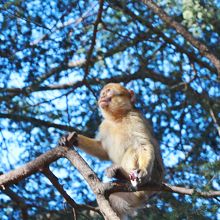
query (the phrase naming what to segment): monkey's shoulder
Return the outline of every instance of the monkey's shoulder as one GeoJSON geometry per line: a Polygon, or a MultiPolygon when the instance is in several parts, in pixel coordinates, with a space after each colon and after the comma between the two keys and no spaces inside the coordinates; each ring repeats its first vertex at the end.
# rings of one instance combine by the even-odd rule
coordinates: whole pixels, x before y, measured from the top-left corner
{"type": "Polygon", "coordinates": [[[102,120],[104,121],[100,124],[99,129],[99,133],[103,134],[104,135],[108,135],[109,137],[109,135],[113,136],[111,135],[117,136],[117,134],[120,134],[125,132],[125,128],[122,123],[108,120],[102,120]]]}
{"type": "Polygon", "coordinates": [[[133,129],[133,130],[137,131],[141,131],[149,133],[152,135],[153,135],[153,130],[151,125],[149,121],[144,117],[142,113],[137,110],[133,111],[131,111],[128,116],[127,119],[128,121],[126,123],[131,125],[133,129]]]}

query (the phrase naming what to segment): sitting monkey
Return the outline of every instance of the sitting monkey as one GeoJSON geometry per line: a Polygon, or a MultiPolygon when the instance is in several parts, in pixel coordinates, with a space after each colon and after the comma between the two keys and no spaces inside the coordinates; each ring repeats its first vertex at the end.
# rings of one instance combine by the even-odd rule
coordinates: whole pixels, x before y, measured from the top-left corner
{"type": "MultiPolygon", "coordinates": [[[[108,177],[113,177],[130,180],[133,186],[139,186],[144,184],[151,180],[159,184],[163,181],[164,171],[159,145],[153,134],[151,127],[147,121],[134,106],[134,92],[116,83],[108,83],[101,91],[98,104],[104,118],[99,128],[99,132],[96,139],[88,138],[82,135],[77,135],[77,146],[86,152],[103,160],[111,160],[114,165],[107,169],[106,173],[108,177]]],[[[111,194],[109,198],[112,207],[119,217],[122,219],[127,215],[132,215],[136,209],[144,205],[144,204],[153,192],[138,191],[140,192],[119,192],[111,194]]],[[[66,145],[66,136],[60,139],[60,145],[66,145]]]]}

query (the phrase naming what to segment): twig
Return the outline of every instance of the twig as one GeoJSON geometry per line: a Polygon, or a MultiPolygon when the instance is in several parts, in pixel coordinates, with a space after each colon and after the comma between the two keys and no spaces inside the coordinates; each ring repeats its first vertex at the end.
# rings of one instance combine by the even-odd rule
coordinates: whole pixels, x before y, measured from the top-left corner
{"type": "Polygon", "coordinates": [[[49,168],[50,167],[44,167],[41,172],[48,178],[53,185],[59,192],[62,195],[66,201],[72,208],[73,216],[75,220],[77,216],[76,210],[83,210],[88,209],[86,210],[91,210],[100,214],[101,214],[99,208],[82,204],[82,205],[77,204],[68,194],[64,189],[62,185],[59,183],[58,179],[49,168]]]}
{"type": "Polygon", "coordinates": [[[76,208],[78,207],[77,203],[71,198],[63,188],[61,184],[59,184],[58,178],[55,176],[49,168],[50,167],[44,167],[41,172],[48,178],[53,185],[65,199],[71,206],[71,207],[75,209],[76,208]]]}
{"type": "Polygon", "coordinates": [[[53,127],[62,130],[72,132],[74,131],[74,128],[70,126],[66,125],[58,124],[51,122],[39,119],[38,119],[31,117],[21,115],[13,114],[4,113],[0,113],[0,118],[8,118],[13,120],[16,121],[21,122],[19,121],[29,122],[37,126],[53,127]]]}
{"type": "Polygon", "coordinates": [[[96,39],[98,28],[99,23],[101,23],[102,14],[103,8],[104,0],[99,0],[99,8],[97,17],[95,22],[94,25],[92,40],[90,48],[87,55],[85,67],[85,71],[84,78],[82,79],[86,80],[87,75],[89,74],[89,70],[90,66],[91,58],[96,42],[96,39]]]}
{"type": "Polygon", "coordinates": [[[97,97],[95,93],[90,85],[87,81],[87,79],[86,79],[89,73],[89,71],[91,63],[91,59],[92,55],[96,42],[96,38],[98,30],[98,26],[101,21],[103,9],[104,0],[99,0],[99,8],[97,17],[95,22],[94,25],[92,40],[90,48],[87,55],[85,67],[85,73],[82,81],[84,82],[87,87],[92,93],[96,99],[97,101],[97,97]]]}
{"type": "Polygon", "coordinates": [[[4,188],[6,189],[2,190],[2,192],[9,196],[12,200],[12,201],[16,203],[17,205],[21,210],[22,219],[25,220],[29,219],[28,218],[28,207],[32,207],[31,206],[26,204],[25,200],[14,192],[9,188],[4,188]]]}
{"type": "MultiPolygon", "coordinates": [[[[220,126],[219,126],[217,118],[212,108],[211,102],[209,100],[209,107],[208,105],[209,111],[209,113],[214,123],[214,125],[216,128],[217,132],[220,138],[220,126]]],[[[195,67],[195,65],[193,62],[192,67],[195,74],[195,78],[198,74],[198,73],[195,67]]],[[[208,91],[207,93],[205,89],[203,89],[203,95],[204,93],[206,97],[209,97],[208,91]]]]}
{"type": "Polygon", "coordinates": [[[52,34],[68,26],[73,25],[73,27],[75,27],[83,21],[86,17],[90,16],[89,12],[96,6],[94,3],[93,5],[89,7],[89,8],[82,16],[77,18],[78,19],[73,20],[71,19],[59,26],[55,29],[50,32],[50,34],[46,34],[37,39],[30,43],[31,46],[36,45],[40,42],[46,39],[52,34]]]}
{"type": "Polygon", "coordinates": [[[209,112],[211,117],[213,121],[219,136],[220,138],[220,127],[218,123],[217,119],[214,113],[212,108],[211,107],[210,105],[209,108],[209,112]]]}
{"type": "Polygon", "coordinates": [[[19,14],[17,11],[13,12],[9,11],[11,9],[6,8],[3,2],[4,1],[1,1],[3,5],[3,8],[0,9],[3,10],[9,14],[13,17],[18,18],[26,22],[29,22],[37,26],[48,30],[51,31],[51,29],[39,23],[28,18],[25,18],[23,15],[23,17],[20,15],[19,14]]]}

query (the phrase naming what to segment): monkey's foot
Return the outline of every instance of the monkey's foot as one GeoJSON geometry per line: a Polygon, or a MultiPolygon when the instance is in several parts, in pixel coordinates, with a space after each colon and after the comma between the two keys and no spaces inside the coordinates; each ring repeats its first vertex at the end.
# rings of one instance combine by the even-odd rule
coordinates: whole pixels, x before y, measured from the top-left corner
{"type": "Polygon", "coordinates": [[[136,187],[144,184],[150,180],[150,176],[147,170],[137,169],[133,170],[132,170],[129,175],[130,181],[133,187],[136,187]]]}
{"type": "Polygon", "coordinates": [[[71,147],[74,145],[77,146],[78,144],[77,133],[75,132],[71,132],[73,133],[69,133],[63,136],[59,139],[58,146],[62,146],[71,147]]]}
{"type": "Polygon", "coordinates": [[[124,173],[123,169],[120,165],[114,164],[109,167],[107,169],[106,167],[105,174],[108,178],[115,178],[121,180],[126,180],[128,179],[124,173]]]}
{"type": "Polygon", "coordinates": [[[116,178],[116,175],[118,171],[120,168],[120,166],[115,164],[112,165],[105,169],[105,175],[109,178],[116,178]]]}

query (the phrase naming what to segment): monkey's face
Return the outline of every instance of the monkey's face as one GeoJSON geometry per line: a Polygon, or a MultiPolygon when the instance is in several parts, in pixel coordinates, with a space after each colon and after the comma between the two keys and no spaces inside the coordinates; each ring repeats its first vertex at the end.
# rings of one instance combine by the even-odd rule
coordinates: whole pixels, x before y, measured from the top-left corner
{"type": "Polygon", "coordinates": [[[106,113],[110,114],[116,117],[117,116],[118,116],[127,112],[133,108],[133,92],[128,90],[119,84],[115,83],[109,83],[111,84],[107,84],[102,90],[100,94],[100,97],[98,102],[99,106],[102,111],[103,115],[106,115],[106,113]]]}
{"type": "Polygon", "coordinates": [[[113,89],[108,87],[106,88],[104,87],[100,94],[100,97],[98,103],[100,108],[101,107],[103,109],[105,109],[109,107],[110,103],[111,103],[113,98],[116,94],[117,92],[113,89]]]}

